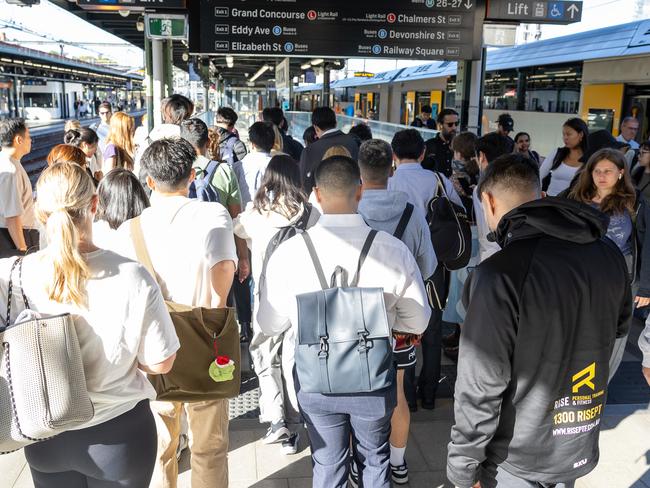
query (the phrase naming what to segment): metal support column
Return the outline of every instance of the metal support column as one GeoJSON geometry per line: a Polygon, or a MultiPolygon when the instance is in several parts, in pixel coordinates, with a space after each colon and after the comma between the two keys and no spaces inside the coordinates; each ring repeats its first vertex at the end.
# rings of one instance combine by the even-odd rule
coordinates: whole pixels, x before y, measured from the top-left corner
{"type": "Polygon", "coordinates": [[[147,121],[148,131],[152,131],[154,124],[153,99],[153,57],[151,40],[145,36],[144,42],[145,48],[145,73],[146,95],[147,121]]]}
{"type": "Polygon", "coordinates": [[[165,97],[171,96],[174,92],[173,79],[173,41],[171,40],[164,41],[164,84],[165,86],[163,92],[165,97]]]}
{"type": "Polygon", "coordinates": [[[330,95],[331,91],[330,82],[330,69],[328,65],[324,63],[323,70],[323,84],[321,100],[321,106],[325,106],[330,107],[330,95]]]}
{"type": "Polygon", "coordinates": [[[457,92],[455,108],[460,114],[461,131],[469,131],[481,136],[482,129],[481,122],[483,109],[482,90],[484,71],[485,48],[482,53],[482,59],[475,61],[463,61],[458,63],[457,78],[457,92]]]}
{"type": "Polygon", "coordinates": [[[161,102],[164,97],[164,58],[163,54],[164,48],[162,40],[155,39],[151,41],[152,47],[152,57],[153,89],[153,121],[155,126],[161,123],[161,102]]]}

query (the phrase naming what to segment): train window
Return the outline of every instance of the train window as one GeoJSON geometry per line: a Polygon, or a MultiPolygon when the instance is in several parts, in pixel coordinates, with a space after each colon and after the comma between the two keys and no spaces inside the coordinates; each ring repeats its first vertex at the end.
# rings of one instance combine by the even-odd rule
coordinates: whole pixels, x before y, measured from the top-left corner
{"type": "Polygon", "coordinates": [[[486,73],[484,93],[485,108],[515,111],[539,111],[561,113],[577,113],[579,103],[582,73],[582,64],[574,64],[524,68],[510,70],[494,71],[486,73]]]}
{"type": "Polygon", "coordinates": [[[24,95],[24,107],[45,108],[58,108],[59,103],[58,99],[57,94],[51,93],[29,93],[25,92],[24,95]]]}

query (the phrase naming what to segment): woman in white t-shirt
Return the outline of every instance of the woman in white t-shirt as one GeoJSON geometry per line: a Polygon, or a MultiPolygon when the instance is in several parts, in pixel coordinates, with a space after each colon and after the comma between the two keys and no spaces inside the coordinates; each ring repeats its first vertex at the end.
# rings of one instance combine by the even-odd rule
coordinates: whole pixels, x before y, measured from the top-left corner
{"type": "Polygon", "coordinates": [[[303,230],[312,226],[319,220],[320,213],[307,202],[306,196],[301,189],[300,169],[297,162],[285,154],[273,156],[270,160],[255,198],[233,222],[235,235],[246,240],[251,251],[253,278],[255,286],[255,295],[253,317],[253,336],[249,348],[260,385],[260,421],[272,423],[263,441],[268,444],[283,441],[282,450],[289,455],[296,452],[298,436],[287,428],[287,422],[296,424],[300,417],[290,418],[297,412],[298,406],[292,379],[294,338],[290,332],[277,336],[271,337],[264,335],[258,322],[264,318],[257,316],[260,290],[264,280],[262,276],[268,245],[281,228],[292,226],[302,227],[303,230]],[[284,394],[283,376],[286,383],[287,398],[284,394]],[[283,342],[286,346],[280,352],[283,342]]]}
{"type": "MultiPolygon", "coordinates": [[[[47,233],[48,246],[43,250],[24,258],[21,281],[32,310],[44,316],[66,313],[72,314],[80,345],[88,391],[96,411],[93,420],[79,429],[66,432],[49,440],[27,446],[25,452],[36,488],[65,488],[83,486],[134,488],[148,487],[154,467],[157,444],[156,429],[149,403],[156,393],[144,374],[164,374],[172,368],[179,342],[159,289],[154,280],[142,266],[114,253],[96,248],[92,238],[92,222],[97,206],[93,182],[84,169],[72,163],[56,163],[44,171],[37,184],[38,196],[35,214],[47,233]]],[[[6,312],[9,276],[13,259],[0,260],[0,310],[3,317],[6,312]]],[[[11,321],[25,305],[18,299],[14,298],[11,321]]]]}
{"type": "Polygon", "coordinates": [[[557,149],[546,157],[540,168],[540,177],[542,184],[542,189],[550,196],[556,196],[563,191],[569,188],[577,172],[584,165],[584,157],[588,151],[588,138],[589,132],[586,124],[581,118],[570,118],[563,126],[563,137],[564,147],[557,149]]]}

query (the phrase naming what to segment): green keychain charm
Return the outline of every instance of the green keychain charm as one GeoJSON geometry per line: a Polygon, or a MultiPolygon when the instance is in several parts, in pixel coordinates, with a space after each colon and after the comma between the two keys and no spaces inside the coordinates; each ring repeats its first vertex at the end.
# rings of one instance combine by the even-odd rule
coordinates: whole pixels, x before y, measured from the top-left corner
{"type": "Polygon", "coordinates": [[[209,373],[211,378],[216,382],[230,381],[234,379],[234,375],[235,367],[234,362],[227,356],[219,356],[216,360],[212,362],[209,368],[209,373]]]}
{"type": "Polygon", "coordinates": [[[209,374],[213,381],[218,382],[230,381],[234,379],[235,363],[227,355],[219,356],[218,351],[216,337],[214,338],[215,360],[211,362],[209,369],[209,374]]]}

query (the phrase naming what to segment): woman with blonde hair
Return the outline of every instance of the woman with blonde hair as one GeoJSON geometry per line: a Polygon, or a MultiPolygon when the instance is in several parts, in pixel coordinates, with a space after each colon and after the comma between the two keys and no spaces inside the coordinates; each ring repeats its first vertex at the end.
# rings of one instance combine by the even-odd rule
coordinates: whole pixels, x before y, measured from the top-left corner
{"type": "Polygon", "coordinates": [[[105,174],[115,168],[124,168],[132,171],[134,167],[134,158],[135,152],[134,137],[135,127],[133,117],[123,112],[117,112],[110,118],[110,128],[107,140],[107,144],[103,153],[103,173],[105,174]]]}
{"type": "MultiPolygon", "coordinates": [[[[25,452],[36,488],[63,488],[89,486],[140,488],[148,486],[155,464],[157,441],[154,419],[148,401],[155,398],[155,392],[144,374],[165,374],[171,369],[179,343],[160,291],[155,281],[141,265],[112,252],[98,249],[93,242],[92,223],[98,205],[91,177],[77,164],[55,163],[43,172],[37,183],[36,217],[44,227],[48,245],[41,251],[23,258],[18,278],[31,310],[43,317],[67,313],[72,315],[80,346],[88,392],[94,407],[94,418],[82,427],[26,447],[25,452]]],[[[2,259],[0,263],[0,315],[6,315],[10,271],[15,259],[2,259]]],[[[25,306],[21,299],[13,298],[10,321],[14,321],[25,306]]]]}
{"type": "Polygon", "coordinates": [[[284,146],[282,136],[279,129],[276,125],[272,124],[273,129],[275,138],[274,139],[274,144],[271,150],[271,155],[282,154],[284,153],[284,146]]]}

